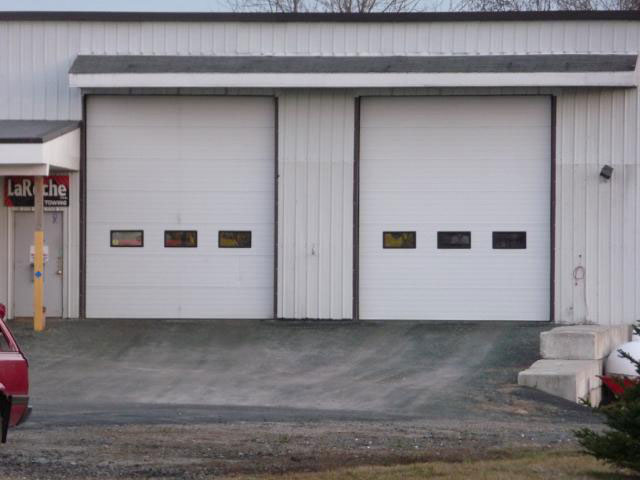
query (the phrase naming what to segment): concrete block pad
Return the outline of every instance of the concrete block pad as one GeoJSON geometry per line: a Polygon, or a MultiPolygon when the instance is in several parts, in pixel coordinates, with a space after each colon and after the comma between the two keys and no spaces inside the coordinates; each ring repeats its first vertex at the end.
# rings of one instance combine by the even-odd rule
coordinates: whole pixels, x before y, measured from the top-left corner
{"type": "Polygon", "coordinates": [[[588,399],[593,406],[599,405],[602,397],[602,383],[598,376],[602,374],[603,360],[552,360],[544,359],[536,362],[528,369],[519,373],[518,378],[518,384],[535,388],[556,396],[561,397],[576,403],[580,403],[582,399],[588,399]]]}
{"type": "Polygon", "coordinates": [[[588,360],[597,360],[605,358],[616,346],[629,341],[631,330],[631,325],[616,325],[612,326],[598,325],[575,325],[555,328],[540,335],[541,343],[540,351],[543,359],[588,360]]]}
{"type": "Polygon", "coordinates": [[[632,325],[613,325],[609,326],[610,332],[610,349],[609,354],[615,349],[619,346],[632,340],[632,336],[633,330],[632,325]]]}

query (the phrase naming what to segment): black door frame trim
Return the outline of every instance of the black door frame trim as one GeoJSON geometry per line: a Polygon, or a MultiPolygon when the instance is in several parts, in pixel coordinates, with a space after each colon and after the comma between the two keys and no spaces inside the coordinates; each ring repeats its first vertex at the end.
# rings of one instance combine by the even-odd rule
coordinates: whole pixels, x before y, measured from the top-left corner
{"type": "Polygon", "coordinates": [[[279,215],[278,211],[279,205],[279,144],[278,140],[279,134],[279,99],[276,93],[274,96],[274,113],[275,117],[274,132],[274,192],[274,250],[273,303],[273,320],[277,320],[278,304],[278,244],[279,236],[278,232],[279,226],[279,215]]]}
{"type": "Polygon", "coordinates": [[[361,138],[360,134],[361,126],[361,97],[357,96],[354,100],[354,151],[353,174],[353,269],[352,292],[352,316],[353,320],[359,320],[359,255],[360,217],[359,213],[360,195],[360,144],[361,138]]]}
{"type": "Polygon", "coordinates": [[[556,261],[555,257],[556,237],[556,161],[557,123],[557,97],[551,94],[550,99],[551,121],[550,144],[551,151],[550,194],[550,262],[550,322],[555,322],[555,267],[556,261]]]}
{"type": "Polygon", "coordinates": [[[86,186],[87,170],[87,95],[82,93],[81,103],[82,105],[81,140],[80,157],[79,188],[80,195],[79,198],[79,280],[79,318],[86,318],[86,233],[87,203],[87,190],[86,186]]]}

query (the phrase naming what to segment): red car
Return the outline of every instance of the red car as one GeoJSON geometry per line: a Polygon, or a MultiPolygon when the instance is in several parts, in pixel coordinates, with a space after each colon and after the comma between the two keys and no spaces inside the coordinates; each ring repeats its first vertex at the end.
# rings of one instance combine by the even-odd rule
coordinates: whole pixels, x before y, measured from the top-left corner
{"type": "Polygon", "coordinates": [[[2,443],[6,443],[7,432],[10,427],[14,427],[26,421],[31,410],[28,404],[29,397],[28,362],[4,321],[6,310],[4,305],[0,304],[0,402],[1,436],[2,443]]]}

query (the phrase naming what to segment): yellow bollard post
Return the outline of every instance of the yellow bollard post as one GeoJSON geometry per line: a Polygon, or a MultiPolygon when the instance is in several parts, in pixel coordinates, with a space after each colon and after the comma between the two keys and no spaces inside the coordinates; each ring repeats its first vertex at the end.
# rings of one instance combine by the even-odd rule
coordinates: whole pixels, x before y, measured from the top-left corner
{"type": "Polygon", "coordinates": [[[33,287],[34,329],[37,333],[45,330],[44,303],[44,187],[44,180],[42,176],[35,177],[34,194],[35,220],[34,243],[34,272],[33,287]]]}

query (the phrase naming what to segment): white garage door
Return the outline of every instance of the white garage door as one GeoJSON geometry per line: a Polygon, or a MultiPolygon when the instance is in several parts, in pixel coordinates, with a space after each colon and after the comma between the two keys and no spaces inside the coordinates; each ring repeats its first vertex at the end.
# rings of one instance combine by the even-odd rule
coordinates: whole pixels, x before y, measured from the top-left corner
{"type": "Polygon", "coordinates": [[[273,312],[274,240],[274,101],[269,97],[166,97],[97,96],[89,98],[87,109],[87,317],[201,318],[270,318],[273,312]],[[140,230],[143,234],[143,247],[135,247],[141,240],[140,230]]]}
{"type": "Polygon", "coordinates": [[[440,97],[366,98],[361,103],[360,211],[360,317],[364,319],[502,320],[548,320],[550,315],[550,186],[551,164],[550,134],[551,128],[550,99],[546,97],[462,97],[440,97]]]}

